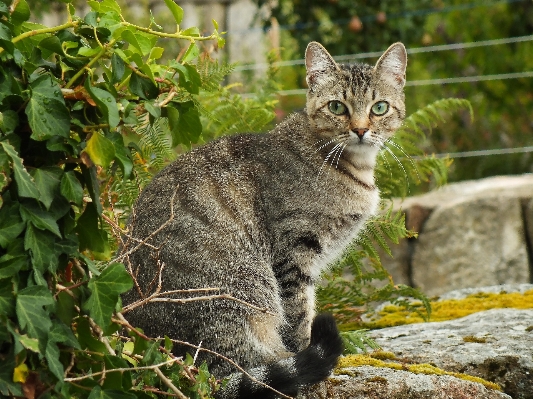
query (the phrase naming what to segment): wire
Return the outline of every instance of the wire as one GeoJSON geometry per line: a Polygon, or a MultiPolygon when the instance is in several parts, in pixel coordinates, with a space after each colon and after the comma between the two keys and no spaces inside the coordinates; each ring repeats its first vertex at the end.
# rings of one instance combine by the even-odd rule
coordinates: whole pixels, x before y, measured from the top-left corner
{"type": "MultiPolygon", "coordinates": [[[[405,86],[420,86],[437,85],[459,83],[486,81],[500,80],[507,79],[528,78],[533,77],[533,71],[524,71],[526,72],[508,73],[504,74],[484,75],[449,78],[407,81],[405,86]]],[[[292,89],[290,90],[282,90],[277,92],[278,95],[286,96],[297,95],[303,95],[307,93],[307,89],[292,89]]],[[[254,93],[246,93],[242,95],[245,98],[253,97],[254,93]]]]}
{"type": "MultiPolygon", "coordinates": [[[[462,158],[483,156],[494,155],[500,155],[520,153],[529,153],[533,152],[533,146],[528,146],[524,147],[508,148],[503,149],[481,150],[477,150],[460,152],[448,153],[433,154],[432,156],[436,158],[462,158]]],[[[414,161],[415,160],[423,159],[425,157],[413,157],[414,161]]]]}
{"type": "MultiPolygon", "coordinates": [[[[444,51],[498,45],[524,42],[533,40],[533,35],[526,35],[528,36],[523,36],[472,42],[466,42],[442,45],[413,48],[407,50],[407,54],[416,54],[420,53],[444,51]]],[[[348,61],[357,59],[376,58],[382,55],[384,52],[366,52],[368,53],[353,54],[337,56],[333,57],[335,61],[348,61]]],[[[252,70],[259,69],[265,69],[269,67],[269,63],[259,63],[257,64],[243,65],[235,68],[234,71],[252,70]]],[[[299,60],[281,61],[272,63],[272,67],[283,67],[297,65],[304,65],[305,61],[304,59],[297,59],[299,60]]]]}

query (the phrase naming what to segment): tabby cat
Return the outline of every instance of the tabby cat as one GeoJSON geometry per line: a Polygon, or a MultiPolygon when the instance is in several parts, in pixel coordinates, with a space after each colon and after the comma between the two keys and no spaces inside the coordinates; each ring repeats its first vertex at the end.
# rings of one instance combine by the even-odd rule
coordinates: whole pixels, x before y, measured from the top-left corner
{"type": "MultiPolygon", "coordinates": [[[[225,294],[229,297],[181,303],[151,302],[126,314],[130,322],[151,336],[168,336],[213,350],[237,362],[255,379],[239,372],[222,357],[199,351],[197,362],[207,361],[210,371],[219,378],[231,375],[227,386],[216,394],[218,398],[276,398],[278,394],[256,381],[262,382],[285,394],[295,396],[300,388],[323,380],[331,373],[342,350],[342,343],[332,315],[315,315],[315,285],[321,273],[354,239],[367,219],[376,212],[380,196],[373,177],[378,151],[401,124],[405,114],[403,91],[407,58],[405,47],[400,43],[393,44],[374,65],[338,65],[318,42],[308,44],[305,57],[308,88],[306,109],[291,115],[269,133],[226,136],[189,152],[160,172],[140,195],[129,225],[131,236],[122,250],[134,272],[138,285],[123,297],[125,305],[145,298],[156,289],[161,272],[162,291],[210,288],[219,289],[206,294],[225,294]],[[135,251],[131,251],[141,240],[146,242],[135,251]]],[[[184,345],[173,348],[176,354],[194,353],[195,349],[184,345]]],[[[175,299],[192,295],[172,294],[175,299]]]]}

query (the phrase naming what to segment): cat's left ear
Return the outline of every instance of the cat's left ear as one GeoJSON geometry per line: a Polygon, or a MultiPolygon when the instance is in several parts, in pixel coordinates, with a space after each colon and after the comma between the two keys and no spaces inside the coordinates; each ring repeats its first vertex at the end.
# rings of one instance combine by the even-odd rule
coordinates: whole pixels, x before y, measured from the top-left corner
{"type": "Polygon", "coordinates": [[[306,80],[309,87],[311,88],[317,84],[325,81],[328,75],[335,71],[340,70],[336,63],[324,47],[317,42],[311,42],[307,47],[305,55],[305,61],[307,74],[306,75],[306,80]]]}
{"type": "Polygon", "coordinates": [[[405,74],[407,62],[407,53],[405,47],[402,43],[398,42],[391,45],[379,59],[374,68],[381,78],[386,80],[393,84],[402,88],[405,84],[406,78],[405,74]]]}

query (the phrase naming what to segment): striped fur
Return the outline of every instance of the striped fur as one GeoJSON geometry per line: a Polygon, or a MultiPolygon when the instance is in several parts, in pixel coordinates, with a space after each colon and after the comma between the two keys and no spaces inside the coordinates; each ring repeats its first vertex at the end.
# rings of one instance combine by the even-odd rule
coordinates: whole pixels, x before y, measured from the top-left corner
{"type": "MultiPolygon", "coordinates": [[[[162,274],[162,291],[212,287],[241,301],[218,299],[182,303],[152,302],[127,314],[129,321],[151,336],[168,336],[213,350],[234,360],[255,378],[286,394],[295,395],[301,387],[324,380],[333,368],[342,348],[333,319],[329,316],[315,316],[314,287],[323,269],[346,248],[378,206],[379,194],[374,181],[373,171],[378,151],[401,124],[405,113],[403,92],[406,60],[405,48],[399,43],[390,47],[375,65],[337,65],[320,43],[310,43],[306,53],[307,80],[309,85],[306,110],[290,116],[269,133],[228,136],[192,150],[160,172],[140,195],[128,228],[133,236],[149,243],[128,256],[141,290],[135,288],[123,297],[125,305],[154,292],[161,264],[165,265],[162,274]],[[387,102],[386,113],[377,116],[372,110],[379,101],[387,102]],[[335,107],[345,106],[346,112],[338,115],[332,112],[332,100],[335,107]]],[[[220,399],[245,398],[275,398],[274,392],[241,374],[220,357],[200,351],[197,362],[206,361],[216,377],[231,376],[227,387],[218,394],[220,399]]],[[[178,354],[195,351],[189,347],[177,345],[174,350],[178,354]]]]}

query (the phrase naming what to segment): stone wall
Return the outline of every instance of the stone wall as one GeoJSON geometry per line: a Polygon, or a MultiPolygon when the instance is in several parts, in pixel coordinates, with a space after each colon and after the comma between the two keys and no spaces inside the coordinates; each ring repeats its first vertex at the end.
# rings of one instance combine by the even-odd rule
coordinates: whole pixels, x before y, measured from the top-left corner
{"type": "Polygon", "coordinates": [[[451,184],[426,194],[396,201],[394,207],[406,211],[406,226],[419,232],[419,239],[407,239],[392,247],[394,259],[382,254],[383,264],[392,275],[395,282],[419,287],[429,296],[438,295],[454,289],[511,283],[528,283],[533,281],[533,174],[518,176],[503,176],[451,184]]]}

